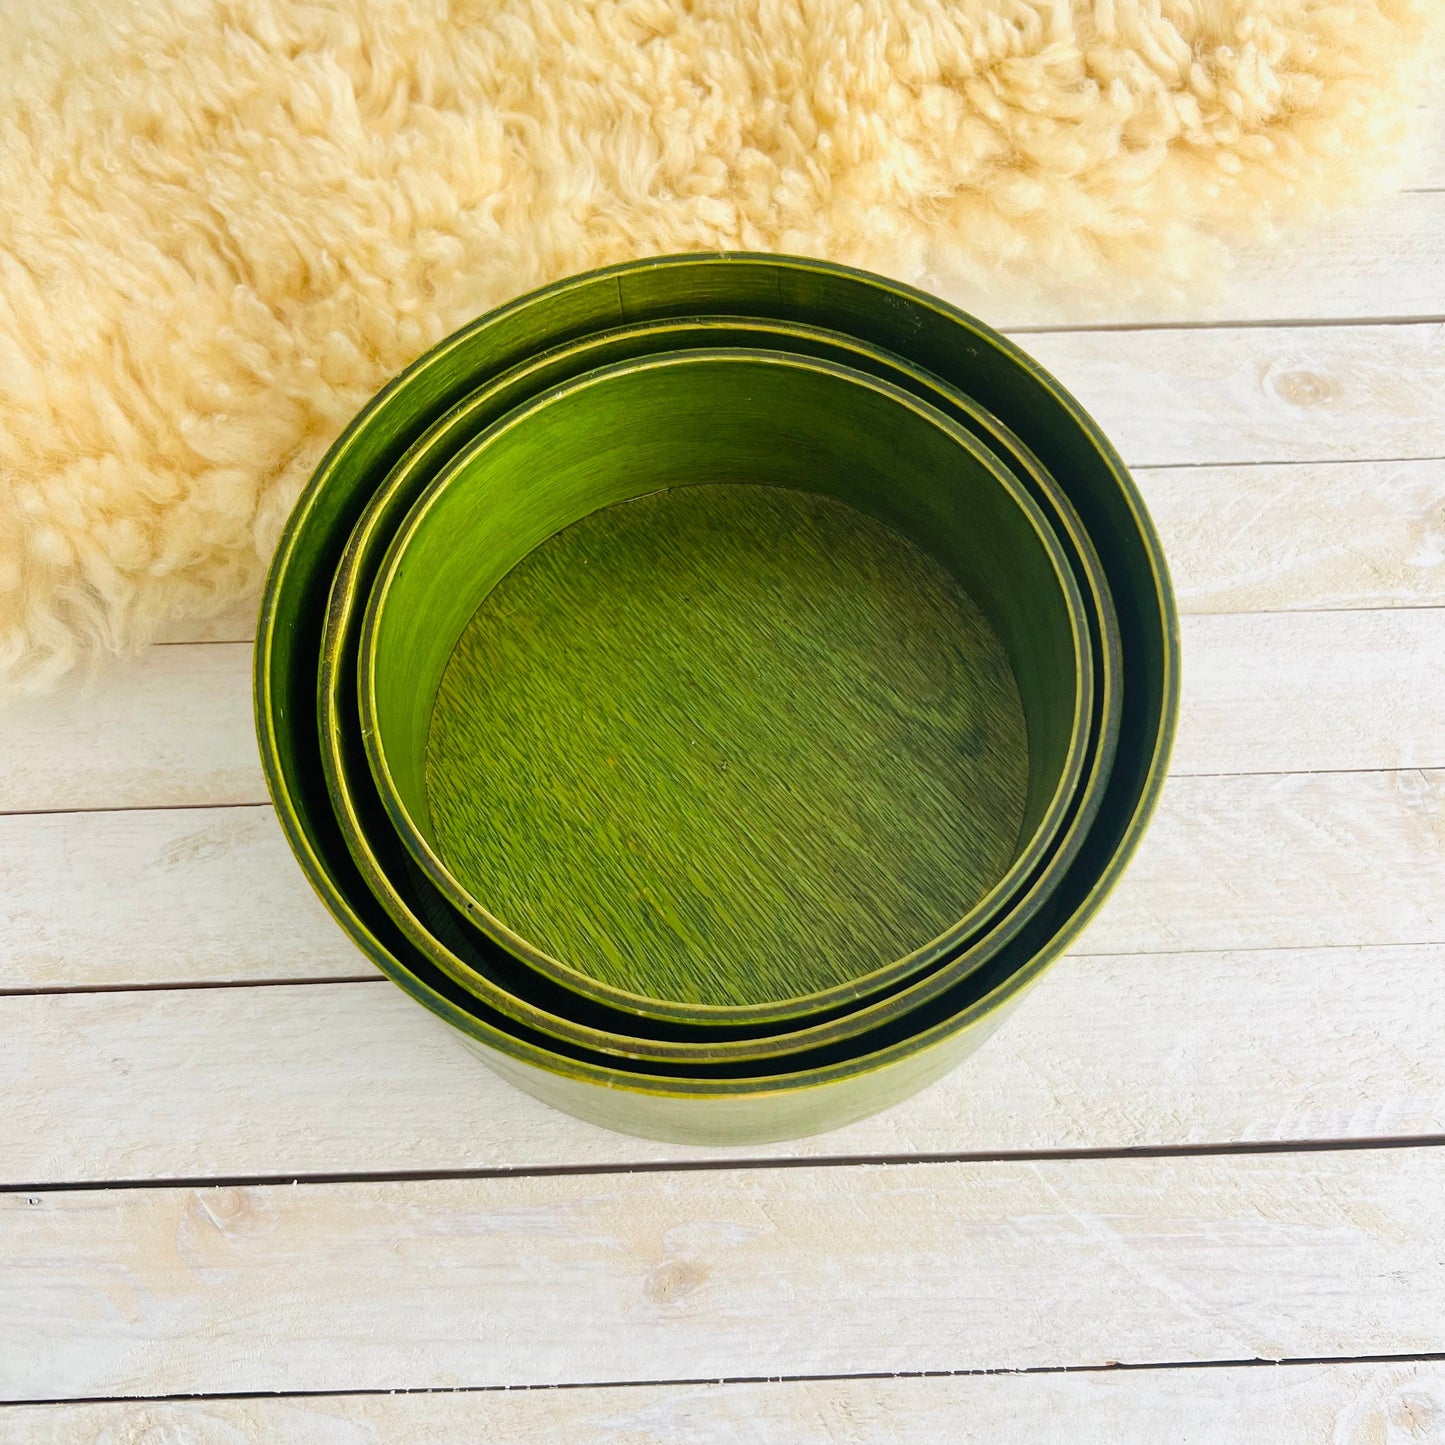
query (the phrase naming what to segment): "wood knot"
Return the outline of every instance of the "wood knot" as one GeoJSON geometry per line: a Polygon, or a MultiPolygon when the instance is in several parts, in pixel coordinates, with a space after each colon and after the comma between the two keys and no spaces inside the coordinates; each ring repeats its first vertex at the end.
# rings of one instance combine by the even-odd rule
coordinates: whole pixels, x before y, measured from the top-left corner
{"type": "Polygon", "coordinates": [[[1333,378],[1303,369],[1284,371],[1273,380],[1273,391],[1288,404],[1305,409],[1321,407],[1329,404],[1337,397],[1339,389],[1333,378]]]}
{"type": "Polygon", "coordinates": [[[686,1260],[676,1260],[663,1263],[650,1271],[644,1283],[644,1293],[654,1303],[664,1305],[674,1303],[696,1292],[707,1281],[708,1271],[700,1265],[686,1260]]]}
{"type": "Polygon", "coordinates": [[[163,867],[185,866],[215,862],[235,853],[237,849],[249,843],[256,832],[254,820],[247,818],[225,819],[184,835],[172,841],[156,855],[156,862],[163,867]]]}
{"type": "Polygon", "coordinates": [[[254,1190],[230,1187],[199,1188],[192,1196],[179,1221],[178,1244],[184,1258],[194,1261],[211,1259],[218,1247],[223,1248],[232,1242],[268,1234],[275,1226],[274,1212],[267,1201],[254,1190]]]}
{"type": "Polygon", "coordinates": [[[1402,1439],[1414,1438],[1423,1440],[1439,1438],[1437,1432],[1445,1422],[1445,1415],[1429,1396],[1414,1391],[1400,1394],[1390,1407],[1390,1424],[1402,1439]]]}
{"type": "Polygon", "coordinates": [[[218,1187],[199,1190],[194,1199],[193,1214],[197,1220],[225,1234],[236,1233],[239,1225],[243,1224],[251,1211],[250,1201],[247,1190],[234,1187],[218,1187]]]}

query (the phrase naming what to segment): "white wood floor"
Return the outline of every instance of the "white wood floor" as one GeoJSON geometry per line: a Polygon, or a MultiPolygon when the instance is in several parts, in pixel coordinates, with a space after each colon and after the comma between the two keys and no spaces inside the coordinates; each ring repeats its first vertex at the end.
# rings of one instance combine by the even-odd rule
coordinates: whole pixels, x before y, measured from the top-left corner
{"type": "Polygon", "coordinates": [[[0,1443],[362,1442],[1055,1441],[1445,1442],[1445,143],[1436,145],[1416,188],[1273,257],[1251,257],[1203,322],[1121,315],[1084,329],[1025,311],[1001,319],[1088,404],[1135,468],[1172,562],[1184,616],[1185,702],[1172,780],[1136,864],[1094,927],[976,1059],[908,1105],[830,1136],[735,1154],[630,1141],[553,1113],[493,1078],[435,1021],[372,971],[312,898],[266,804],[249,720],[249,616],[194,627],[92,686],[0,715],[0,1401],[0,1443]]]}

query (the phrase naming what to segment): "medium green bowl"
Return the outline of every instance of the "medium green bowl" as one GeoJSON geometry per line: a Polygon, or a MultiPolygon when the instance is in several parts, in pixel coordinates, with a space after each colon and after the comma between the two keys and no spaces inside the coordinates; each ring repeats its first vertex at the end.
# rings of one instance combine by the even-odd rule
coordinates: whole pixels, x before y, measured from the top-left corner
{"type": "Polygon", "coordinates": [[[1068,500],[1016,436],[939,380],[886,353],[821,329],[755,319],[706,318],[620,329],[565,346],[521,365],[458,404],[414,445],[371,499],[351,536],[332,589],[321,659],[320,722],[328,783],[348,847],[369,888],[413,946],[468,991],[510,1018],[578,1046],[626,1058],[706,1063],[775,1057],[828,1045],[883,1023],[937,996],[984,963],[1023,926],[1078,850],[1098,803],[1113,757],[1120,716],[1119,644],[1111,597],[1096,553],[1068,500]],[[1051,521],[1086,592],[1096,696],[1086,772],[1056,846],[1012,897],[1000,917],[908,987],[886,990],[860,1009],[849,995],[831,1016],[819,1010],[804,1019],[806,1026],[710,1028],[703,1040],[690,1025],[651,1024],[598,1005],[532,975],[488,937],[465,928],[463,918],[399,848],[365,763],[356,703],[355,655],[362,612],[390,538],[415,499],[454,453],[517,403],[596,365],[666,349],[715,346],[722,339],[742,345],[785,347],[796,354],[847,360],[934,403],[1003,455],[1051,521]]]}
{"type": "Polygon", "coordinates": [[[287,838],[323,900],[354,939],[397,983],[468,1037],[493,1067],[528,1091],[583,1118],[646,1137],[713,1143],[763,1142],[835,1127],[894,1103],[940,1076],[987,1037],[1006,1009],[1082,929],[1117,880],[1153,809],[1165,772],[1179,700],[1177,622],[1162,553],[1137,492],[1107,441],[1070,395],[1017,348],[971,318],[921,293],[848,269],[796,258],[728,255],[679,257],[631,264],[559,283],[488,315],[427,354],[374,399],[331,449],[292,514],[269,577],[258,630],[255,702],[263,764],[287,838]],[[1117,609],[1124,688],[1118,754],[1085,845],[1047,902],[1008,948],[961,985],[895,1025],[855,1041],[846,1056],[783,1060],[772,1074],[703,1078],[616,1067],[607,1057],[562,1049],[479,1004],[414,952],[365,885],[349,856],[325,788],[314,709],[322,614],[346,540],[377,483],[431,423],[469,392],[539,350],[621,324],[692,314],[766,315],[830,327],[905,356],[970,396],[1020,436],[1067,491],[1101,557],[1117,609]]]}
{"type": "MultiPolygon", "coordinates": [[[[514,411],[460,451],[418,501],[392,542],[368,605],[358,661],[362,734],[380,797],[402,841],[444,896],[498,943],[565,988],[638,1013],[734,1023],[810,1015],[934,963],[998,913],[1051,844],[1073,802],[1088,750],[1094,691],[1088,620],[1067,558],[1042,511],[992,453],[934,408],[886,382],[826,361],[731,348],[659,354],[594,370],[514,411]],[[737,673],[734,644],[684,692],[609,664],[577,687],[582,726],[537,779],[521,785],[520,814],[504,819],[496,801],[542,737],[515,756],[485,710],[491,683],[464,664],[460,691],[446,689],[459,639],[491,590],[538,545],[600,509],[651,496],[653,507],[606,518],[613,527],[653,529],[662,492],[670,510],[723,507],[724,532],[703,528],[707,571],[739,522],[762,507],[771,552],[780,508],[811,532],[836,516],[802,495],[838,501],[924,546],[978,603],[997,637],[945,643],[965,650],[958,695],[943,704],[885,691],[860,714],[871,743],[836,737],[799,734],[794,681],[808,654],[790,659],[762,697],[754,681],[724,713],[723,739],[744,735],[754,709],[767,720],[751,731],[765,758],[736,755],[733,777],[708,756],[678,801],[694,753],[700,696],[737,673]],[[857,856],[858,795],[882,767],[890,776],[880,826],[895,807],[894,757],[939,744],[940,728],[911,721],[915,710],[948,719],[941,735],[959,756],[934,763],[960,792],[942,807],[969,820],[953,827],[941,906],[929,899],[921,916],[939,920],[962,903],[966,913],[937,937],[908,937],[904,957],[823,986],[845,971],[804,936],[780,958],[764,957],[781,914],[802,906],[808,927],[835,928],[829,914],[842,907],[831,851],[811,901],[798,898],[796,849],[837,826],[845,857],[857,856]],[[484,884],[553,828],[545,872],[564,871],[571,891],[612,894],[600,901],[621,933],[602,945],[652,991],[624,991],[549,955],[476,900],[451,867],[433,817],[449,776],[436,777],[437,719],[455,728],[450,765],[470,771],[459,808],[464,844],[483,830],[484,884]],[[647,818],[597,810],[596,794],[621,751],[636,740],[659,771],[638,778],[647,818]],[[762,778],[773,773],[795,836],[745,870],[742,859],[762,778]],[[676,852],[650,859],[657,809],[674,814],[676,852]],[[735,924],[729,910],[743,910],[752,944],[728,955],[711,941],[735,924]],[[571,860],[597,846],[575,836],[601,827],[617,837],[592,872],[571,860]],[[982,886],[952,879],[985,849],[993,854],[982,886]],[[715,797],[745,809],[736,823],[715,822],[715,797]],[[749,490],[702,494],[686,488],[741,479],[749,490]],[[828,803],[794,783],[812,769],[828,803]],[[1023,714],[1007,720],[1015,680],[1023,714]],[[859,775],[838,791],[831,783],[845,768],[859,775]],[[631,722],[598,725],[610,711],[631,722]]],[[[684,672],[716,633],[713,621],[699,634],[683,597],[667,595],[659,625],[689,628],[684,672]]],[[[904,882],[863,856],[855,870],[860,898],[897,896],[904,882]]],[[[594,575],[586,553],[544,584],[554,609],[594,575]]],[[[609,612],[634,606],[604,570],[595,586],[609,612]]],[[[521,673],[520,728],[534,727],[536,678],[521,673]]],[[[531,622],[513,668],[546,670],[531,641],[531,622]]],[[[710,585],[693,562],[681,562],[688,598],[710,585]]],[[[729,615],[736,611],[737,572],[716,579],[729,615]]],[[[556,644],[570,653],[565,631],[608,624],[575,614],[556,644]]],[[[830,651],[847,648],[841,634],[803,638],[830,651]]],[[[872,679],[854,675],[833,707],[872,679]]],[[[847,930],[871,926],[866,905],[847,930]]],[[[637,580],[646,588],[661,556],[637,580]]]]}

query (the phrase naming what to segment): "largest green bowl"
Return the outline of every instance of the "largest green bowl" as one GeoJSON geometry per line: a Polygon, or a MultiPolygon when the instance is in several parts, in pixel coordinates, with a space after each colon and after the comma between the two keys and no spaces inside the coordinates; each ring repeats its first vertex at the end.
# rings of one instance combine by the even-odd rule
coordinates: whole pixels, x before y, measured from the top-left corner
{"type": "Polygon", "coordinates": [[[1012,344],[971,318],[920,292],[844,268],[798,258],[708,254],[632,263],[558,283],[486,316],[429,352],[371,401],[333,447],[298,503],[279,547],[262,604],[256,655],[256,710],[263,764],[287,839],[326,904],[363,950],[394,980],[477,1043],[492,1066],[527,1091],[583,1118],[649,1137],[720,1143],[782,1139],[835,1127],[896,1102],[937,1078],[986,1038],[1008,1004],[1075,938],[1116,881],[1152,810],[1164,775],[1178,700],[1177,620],[1159,543],[1126,470],[1094,423],[1060,385],[1012,344]],[[479,1006],[440,972],[420,961],[364,885],[348,853],[326,791],[315,715],[318,654],[327,595],[348,536],[372,491],[412,442],[455,402],[489,378],[545,347],[631,321],[702,313],[771,316],[827,326],[896,352],[960,388],[1019,434],[1066,489],[1101,556],[1117,606],[1125,690],[1117,759],[1088,839],[1052,897],[1010,947],[963,984],[900,1023],[854,1041],[856,1052],[805,1056],[765,1076],[696,1078],[677,1071],[621,1069],[604,1057],[563,1049],[479,1006]]]}

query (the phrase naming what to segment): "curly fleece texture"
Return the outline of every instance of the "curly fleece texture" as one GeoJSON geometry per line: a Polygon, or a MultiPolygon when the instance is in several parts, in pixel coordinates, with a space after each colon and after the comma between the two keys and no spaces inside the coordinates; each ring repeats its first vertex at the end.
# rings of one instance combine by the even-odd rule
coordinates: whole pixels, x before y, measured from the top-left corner
{"type": "Polygon", "coordinates": [[[87,657],[143,644],[168,617],[214,612],[255,588],[292,501],[333,436],[387,377],[460,324],[506,298],[566,273],[635,255],[701,248],[773,249],[820,255],[989,297],[1023,285],[1067,296],[1133,287],[1179,294],[1219,269],[1222,239],[1351,196],[1389,160],[1417,102],[1435,0],[449,0],[3,0],[0,32],[0,691],[40,687],[87,657]]]}

